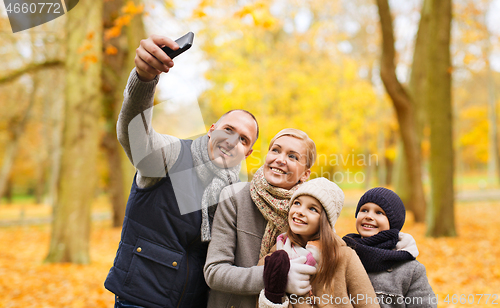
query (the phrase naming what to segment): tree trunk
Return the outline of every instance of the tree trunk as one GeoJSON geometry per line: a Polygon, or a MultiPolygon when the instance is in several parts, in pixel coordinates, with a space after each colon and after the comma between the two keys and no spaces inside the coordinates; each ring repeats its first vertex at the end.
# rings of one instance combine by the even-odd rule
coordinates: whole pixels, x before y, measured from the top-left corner
{"type": "Polygon", "coordinates": [[[427,68],[428,72],[427,79],[427,110],[431,133],[430,138],[430,148],[431,204],[427,219],[427,235],[435,237],[456,235],[454,215],[454,156],[452,139],[451,75],[452,69],[451,65],[450,46],[452,11],[452,5],[451,0],[431,0],[430,27],[433,31],[429,34],[429,43],[427,68]]]}
{"type": "MultiPolygon", "coordinates": [[[[488,111],[489,131],[488,141],[489,145],[488,152],[488,175],[490,184],[494,185],[495,181],[496,173],[498,169],[497,165],[498,155],[498,138],[497,117],[495,93],[494,84],[491,67],[488,59],[488,77],[489,99],[488,105],[489,105],[488,111]]],[[[500,180],[500,176],[496,180],[500,180]]]]}
{"type": "MultiPolygon", "coordinates": [[[[57,96],[53,96],[52,103],[46,106],[50,114],[49,121],[49,129],[50,138],[48,146],[49,148],[49,167],[50,165],[47,186],[47,197],[45,203],[53,207],[54,207],[57,202],[58,186],[61,164],[62,142],[62,135],[64,112],[64,98],[57,96]]],[[[63,69],[56,69],[54,72],[54,81],[58,84],[64,82],[66,73],[63,69]]]]}
{"type": "Polygon", "coordinates": [[[52,232],[50,247],[46,262],[69,262],[87,265],[90,261],[89,248],[91,203],[94,196],[95,184],[97,179],[96,166],[99,138],[100,96],[100,81],[102,46],[102,1],[81,1],[77,9],[68,12],[66,28],[67,29],[65,71],[66,69],[65,108],[60,177],[59,177],[57,202],[54,210],[52,232]]]}
{"type": "MultiPolygon", "coordinates": [[[[121,36],[108,40],[103,39],[104,46],[113,46],[117,50],[115,54],[104,54],[101,74],[102,82],[102,93],[103,97],[102,102],[103,113],[105,121],[105,131],[102,140],[101,147],[103,148],[107,158],[109,174],[108,190],[112,207],[112,223],[113,227],[118,227],[122,225],[125,213],[125,194],[124,190],[122,166],[120,153],[121,149],[117,141],[116,124],[121,98],[120,89],[122,92],[124,87],[123,80],[123,74],[125,62],[127,57],[126,39],[123,34],[121,36]]],[[[122,0],[111,0],[104,3],[103,19],[104,29],[108,29],[112,27],[115,19],[120,16],[120,10],[126,2],[122,0]]]]}
{"type": "Polygon", "coordinates": [[[6,202],[7,204],[11,204],[13,201],[13,181],[12,174],[8,179],[6,184],[5,193],[6,202]]]}
{"type": "MultiPolygon", "coordinates": [[[[388,157],[384,157],[387,170],[386,173],[385,183],[387,187],[393,185],[394,179],[393,181],[395,165],[394,161],[390,158],[388,157]]],[[[397,137],[397,133],[393,131],[391,131],[386,146],[387,148],[394,147],[396,142],[397,137]]]]}
{"type": "Polygon", "coordinates": [[[394,164],[392,160],[386,157],[385,160],[386,169],[387,169],[386,173],[385,182],[385,186],[389,186],[392,185],[392,175],[394,167],[394,164]]]}
{"type": "Polygon", "coordinates": [[[38,204],[42,204],[43,202],[43,196],[45,191],[46,175],[46,170],[45,165],[43,161],[40,161],[41,165],[42,166],[39,166],[36,174],[35,193],[35,203],[38,204]]]}
{"type": "MultiPolygon", "coordinates": [[[[130,72],[135,66],[134,60],[136,53],[135,51],[141,40],[147,37],[143,21],[142,15],[137,15],[132,19],[130,24],[126,31],[127,35],[127,43],[129,52],[127,53],[126,68],[124,76],[124,86],[120,89],[120,94],[123,94],[123,91],[130,72]]],[[[120,150],[123,174],[124,192],[125,200],[129,199],[128,198],[136,170],[127,157],[125,151],[120,150]]],[[[133,0],[136,6],[140,5],[144,1],[140,0],[133,0]]],[[[121,110],[121,102],[120,103],[119,107],[121,110]]],[[[121,101],[124,100],[121,96],[121,101]]]]}
{"type": "Polygon", "coordinates": [[[488,91],[488,115],[489,127],[488,142],[489,146],[488,151],[488,175],[490,184],[494,186],[495,181],[495,177],[497,177],[497,181],[500,181],[500,173],[496,174],[498,169],[500,172],[499,166],[497,166],[498,160],[498,137],[497,114],[495,89],[495,85],[493,76],[493,72],[490,61],[492,50],[491,42],[490,40],[491,34],[488,32],[486,53],[487,57],[486,61],[487,65],[488,91]]]}
{"type": "MultiPolygon", "coordinates": [[[[364,187],[365,191],[370,189],[372,186],[372,182],[374,171],[375,166],[371,164],[369,160],[370,154],[369,150],[365,150],[364,154],[363,154],[366,159],[368,159],[367,165],[366,165],[364,169],[365,173],[364,187]]],[[[356,178],[354,180],[356,183],[356,178]]]]}
{"type": "Polygon", "coordinates": [[[410,200],[410,189],[408,171],[407,173],[408,167],[406,161],[404,147],[402,140],[398,140],[397,153],[395,164],[393,179],[394,179],[394,188],[398,195],[402,200],[404,204],[409,204],[410,200]]]}
{"type": "Polygon", "coordinates": [[[380,153],[378,161],[377,172],[377,176],[378,186],[386,186],[386,181],[387,175],[386,177],[387,172],[386,161],[385,151],[386,153],[386,147],[385,143],[386,143],[385,137],[383,131],[379,131],[378,135],[377,144],[377,149],[378,153],[380,153]]]}
{"type": "Polygon", "coordinates": [[[381,78],[395,108],[399,125],[399,129],[403,143],[405,157],[407,164],[408,180],[410,187],[410,195],[406,205],[408,209],[414,213],[415,221],[420,222],[425,221],[425,197],[422,182],[422,170],[421,157],[415,121],[415,113],[412,102],[409,96],[398,80],[396,75],[394,39],[392,21],[388,0],[377,0],[378,10],[379,12],[383,43],[381,65],[381,78]]]}
{"type": "Polygon", "coordinates": [[[107,159],[109,171],[109,182],[108,187],[112,209],[112,227],[121,227],[124,219],[126,202],[124,190],[122,166],[120,153],[121,149],[117,142],[115,130],[115,136],[113,136],[112,132],[106,132],[102,140],[102,146],[105,151],[107,159]]]}
{"type": "MultiPolygon", "coordinates": [[[[426,118],[426,85],[427,77],[426,64],[428,44],[428,39],[431,29],[429,26],[430,20],[430,0],[424,0],[421,10],[421,14],[415,45],[409,85],[408,89],[411,97],[415,114],[415,120],[417,135],[417,146],[421,154],[422,153],[422,141],[424,137],[424,128],[428,122],[426,118]]],[[[422,174],[424,171],[424,161],[421,155],[422,166],[422,174]]],[[[409,189],[409,184],[407,179],[405,182],[407,192],[409,189]]],[[[425,220],[425,211],[419,219],[425,220]]]]}
{"type": "MultiPolygon", "coordinates": [[[[118,37],[108,40],[103,41],[105,47],[110,45],[116,48],[117,52],[114,54],[105,54],[103,59],[102,78],[103,102],[103,112],[105,119],[105,134],[102,140],[102,146],[105,151],[107,157],[109,172],[109,191],[113,212],[113,227],[121,227],[124,219],[126,202],[130,188],[130,185],[133,177],[134,169],[130,164],[117,140],[116,124],[123,99],[123,91],[126,85],[127,80],[134,63],[135,51],[141,39],[145,39],[145,33],[142,21],[142,15],[135,15],[131,21],[130,25],[123,29],[122,34],[118,37]],[[128,171],[132,168],[132,172],[128,171]]],[[[105,1],[103,19],[105,29],[111,28],[115,20],[120,14],[120,10],[125,6],[127,1],[122,0],[105,1]]],[[[141,1],[136,0],[135,6],[141,1]]]]}
{"type": "Polygon", "coordinates": [[[9,141],[6,147],[4,156],[2,166],[0,170],[0,199],[3,197],[5,192],[8,181],[11,176],[10,172],[11,172],[14,162],[19,146],[20,139],[23,133],[27,123],[31,114],[32,108],[35,102],[36,98],[36,93],[38,86],[38,82],[36,74],[33,74],[32,78],[33,80],[33,86],[28,105],[25,111],[21,120],[17,123],[13,123],[11,130],[11,136],[9,141]]]}
{"type": "Polygon", "coordinates": [[[409,85],[409,92],[412,99],[415,115],[419,148],[421,148],[421,143],[423,136],[423,130],[426,122],[426,108],[425,108],[427,72],[426,71],[426,60],[428,56],[427,52],[428,48],[428,38],[432,30],[429,26],[430,20],[430,0],[424,0],[420,15],[421,15],[414,51],[413,60],[409,85]]]}

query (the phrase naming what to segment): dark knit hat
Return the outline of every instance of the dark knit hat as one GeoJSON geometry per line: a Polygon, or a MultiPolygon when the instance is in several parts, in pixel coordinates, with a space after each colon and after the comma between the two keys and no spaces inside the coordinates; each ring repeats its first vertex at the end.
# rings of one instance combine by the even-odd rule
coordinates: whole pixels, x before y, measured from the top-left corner
{"type": "Polygon", "coordinates": [[[403,203],[399,196],[393,191],[383,187],[377,187],[369,190],[362,196],[358,203],[355,214],[355,217],[357,217],[359,211],[362,206],[367,203],[372,203],[376,204],[382,208],[386,214],[390,224],[390,229],[396,229],[401,230],[404,224],[406,211],[403,203]]]}

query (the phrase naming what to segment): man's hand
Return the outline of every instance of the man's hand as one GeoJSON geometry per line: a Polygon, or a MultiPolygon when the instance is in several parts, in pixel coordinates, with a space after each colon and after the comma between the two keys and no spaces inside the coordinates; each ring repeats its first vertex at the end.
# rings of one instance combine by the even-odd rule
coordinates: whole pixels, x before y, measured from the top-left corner
{"type": "Polygon", "coordinates": [[[304,264],[306,261],[306,257],[302,256],[289,261],[290,263],[290,268],[288,273],[288,277],[286,289],[286,292],[290,294],[295,294],[300,296],[304,295],[309,292],[312,288],[310,284],[310,275],[316,274],[316,268],[312,266],[304,264]]]}
{"type": "Polygon", "coordinates": [[[179,47],[176,42],[167,37],[156,35],[152,35],[147,39],[141,40],[140,45],[136,50],[135,65],[140,80],[145,81],[150,81],[163,72],[167,73],[174,64],[173,62],[160,47],[167,46],[173,50],[177,50],[179,47]]]}

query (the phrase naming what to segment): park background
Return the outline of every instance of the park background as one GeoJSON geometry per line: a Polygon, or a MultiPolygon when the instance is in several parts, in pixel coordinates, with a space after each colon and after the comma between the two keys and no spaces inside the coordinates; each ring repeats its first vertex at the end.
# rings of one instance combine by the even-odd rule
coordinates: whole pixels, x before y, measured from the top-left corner
{"type": "Polygon", "coordinates": [[[283,127],[295,127],[306,131],[316,143],[319,157],[313,168],[313,176],[328,176],[346,192],[346,205],[335,229],[341,235],[354,231],[354,207],[365,189],[385,185],[401,195],[409,211],[404,231],[414,235],[431,285],[439,297],[439,307],[488,307],[500,300],[485,294],[500,294],[500,238],[497,218],[500,211],[500,160],[498,140],[498,110],[500,99],[500,0],[342,0],[202,1],[81,0],[76,7],[62,17],[28,30],[12,33],[4,5],[0,5],[0,275],[0,307],[112,307],[115,298],[102,286],[118,246],[126,201],[134,171],[116,140],[115,127],[125,85],[140,40],[155,32],[174,39],[192,30],[195,34],[194,47],[176,59],[172,71],[162,75],[155,100],[154,128],[160,132],[188,138],[203,132],[226,110],[242,107],[256,114],[262,132],[244,169],[247,179],[262,164],[270,138],[283,127]]]}

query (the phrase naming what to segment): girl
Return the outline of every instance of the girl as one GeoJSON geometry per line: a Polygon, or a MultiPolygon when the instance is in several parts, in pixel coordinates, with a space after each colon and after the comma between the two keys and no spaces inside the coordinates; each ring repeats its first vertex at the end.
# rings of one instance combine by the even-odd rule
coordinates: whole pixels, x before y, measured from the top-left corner
{"type": "Polygon", "coordinates": [[[415,243],[411,236],[406,234],[403,238],[400,231],[404,224],[405,218],[405,206],[397,194],[390,190],[382,187],[378,187],[369,190],[361,198],[357,206],[355,215],[356,219],[356,228],[359,234],[348,234],[343,238],[347,244],[355,249],[363,264],[368,274],[379,300],[380,306],[384,308],[395,307],[437,307],[437,302],[433,291],[427,280],[425,267],[415,259],[418,254],[415,243]],[[404,243],[408,237],[412,238],[404,243]]]}
{"type": "MultiPolygon", "coordinates": [[[[288,224],[287,216],[290,197],[309,176],[311,167],[316,159],[316,148],[314,143],[303,131],[288,128],[281,131],[271,140],[265,163],[254,175],[251,183],[237,183],[224,188],[221,193],[219,205],[215,214],[212,230],[212,239],[209,245],[206,263],[204,269],[205,280],[211,289],[208,304],[208,308],[233,307],[255,308],[259,292],[264,287],[262,266],[257,266],[260,257],[265,256],[275,243],[277,235],[286,231],[288,224]]],[[[290,274],[294,273],[303,275],[306,290],[301,294],[307,293],[309,275],[316,271],[314,267],[301,264],[297,264],[290,270],[290,274]]]]}
{"type": "Polygon", "coordinates": [[[277,251],[265,258],[264,271],[264,277],[265,289],[261,291],[259,299],[259,308],[274,307],[380,307],[376,303],[376,296],[367,274],[361,262],[354,251],[346,245],[342,239],[336,235],[334,227],[343,205],[344,195],[341,189],[334,183],[324,178],[316,178],[302,185],[294,194],[291,199],[288,219],[289,227],[286,233],[279,236],[276,247],[277,251]],[[311,283],[312,289],[308,297],[300,297],[295,294],[290,294],[282,303],[282,296],[286,293],[282,283],[287,278],[285,274],[288,263],[286,259],[301,256],[306,256],[306,261],[317,266],[318,270],[311,283]]]}

